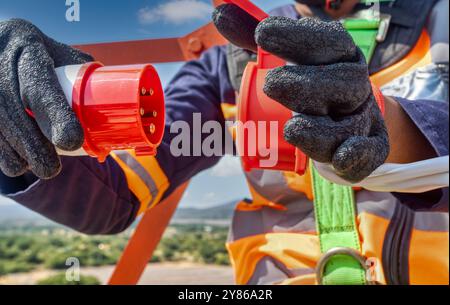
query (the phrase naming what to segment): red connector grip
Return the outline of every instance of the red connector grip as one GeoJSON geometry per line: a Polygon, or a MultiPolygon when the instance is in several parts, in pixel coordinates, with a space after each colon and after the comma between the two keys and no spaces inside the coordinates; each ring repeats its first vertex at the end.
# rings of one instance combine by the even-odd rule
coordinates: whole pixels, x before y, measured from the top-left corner
{"type": "Polygon", "coordinates": [[[85,143],[83,147],[89,155],[98,157],[100,161],[104,161],[111,151],[116,150],[135,149],[138,155],[156,155],[156,149],[161,143],[164,131],[165,113],[163,89],[158,74],[152,65],[117,66],[104,67],[97,63],[91,63],[83,66],[75,84],[73,94],[73,109],[80,121],[85,131],[85,143]]]}
{"type": "MultiPolygon", "coordinates": [[[[114,66],[106,67],[96,61],[79,66],[70,66],[58,68],[58,77],[68,100],[72,107],[84,130],[85,140],[81,154],[86,154],[103,162],[112,151],[134,149],[137,155],[154,155],[163,138],[165,121],[165,107],[163,91],[159,77],[153,66],[147,65],[114,66]]],[[[28,114],[33,117],[33,113],[26,108],[28,114]]]]}

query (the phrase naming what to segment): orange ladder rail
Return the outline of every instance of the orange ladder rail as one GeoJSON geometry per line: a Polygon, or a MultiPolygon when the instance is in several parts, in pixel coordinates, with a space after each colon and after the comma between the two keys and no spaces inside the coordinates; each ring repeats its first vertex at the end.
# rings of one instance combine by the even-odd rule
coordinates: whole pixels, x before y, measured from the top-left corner
{"type": "Polygon", "coordinates": [[[158,245],[181,199],[183,194],[189,184],[187,183],[178,188],[177,190],[155,207],[146,211],[135,230],[135,231],[116,266],[116,267],[109,281],[108,285],[136,285],[153,255],[154,251],[158,245]]]}

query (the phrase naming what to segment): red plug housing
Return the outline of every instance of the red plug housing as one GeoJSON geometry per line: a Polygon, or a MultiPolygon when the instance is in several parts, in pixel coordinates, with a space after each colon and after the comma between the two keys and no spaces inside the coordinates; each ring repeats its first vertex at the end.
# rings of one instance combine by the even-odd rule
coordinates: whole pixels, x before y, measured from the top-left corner
{"type": "Polygon", "coordinates": [[[82,152],[66,153],[61,154],[75,155],[86,154],[103,162],[111,151],[118,150],[134,149],[137,155],[154,155],[163,138],[165,119],[165,110],[164,95],[160,79],[154,67],[150,65],[113,66],[105,67],[99,63],[93,62],[82,65],[57,68],[57,74],[67,98],[83,127],[85,135],[85,141],[82,152]]]}
{"type": "MultiPolygon", "coordinates": [[[[238,141],[238,150],[242,158],[243,166],[245,170],[258,169],[268,169],[295,172],[300,175],[305,174],[308,164],[308,157],[300,150],[285,141],[284,136],[284,127],[287,121],[293,117],[292,111],[267,96],[263,91],[266,75],[272,69],[286,65],[287,62],[259,48],[258,47],[257,62],[252,62],[248,64],[244,72],[239,96],[238,109],[238,120],[244,124],[238,124],[237,136],[242,138],[238,141]],[[278,121],[278,132],[277,130],[278,142],[277,147],[270,147],[278,152],[278,160],[275,166],[271,167],[263,167],[261,160],[267,159],[258,152],[267,150],[266,143],[270,143],[270,136],[272,136],[270,130],[270,122],[278,121]],[[259,122],[266,122],[261,126],[266,126],[266,131],[257,130],[258,135],[262,134],[266,135],[265,141],[259,141],[259,139],[249,139],[242,126],[248,121],[259,122]],[[253,150],[248,146],[256,141],[256,155],[249,155],[248,152],[253,150]]],[[[270,16],[247,0],[224,0],[226,3],[235,4],[258,20],[261,21],[270,16]]],[[[260,124],[256,124],[256,129],[261,128],[260,124]]]]}

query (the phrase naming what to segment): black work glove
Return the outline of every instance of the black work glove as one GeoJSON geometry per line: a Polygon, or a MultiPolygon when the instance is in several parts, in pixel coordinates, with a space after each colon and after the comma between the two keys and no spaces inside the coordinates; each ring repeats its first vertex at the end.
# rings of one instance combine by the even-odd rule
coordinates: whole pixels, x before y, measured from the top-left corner
{"type": "Polygon", "coordinates": [[[339,22],[322,22],[316,19],[306,18],[297,21],[284,17],[270,17],[258,24],[256,20],[238,7],[229,3],[217,8],[213,15],[214,22],[219,31],[234,44],[255,51],[257,46],[296,65],[281,67],[269,72],[267,76],[264,91],[268,96],[297,113],[285,126],[285,139],[300,149],[313,160],[323,163],[331,163],[337,172],[343,179],[355,183],[367,177],[386,160],[390,149],[387,130],[380,110],[373,94],[368,72],[368,67],[361,51],[356,46],[351,37],[339,22]]]}
{"type": "Polygon", "coordinates": [[[66,151],[72,151],[81,147],[84,140],[83,130],[78,120],[67,102],[54,70],[57,67],[88,62],[93,60],[90,56],[63,44],[57,42],[46,36],[36,27],[27,21],[15,19],[0,23],[0,169],[7,175],[12,177],[23,175],[28,169],[40,178],[47,179],[53,177],[59,173],[61,166],[60,160],[54,146],[66,151]],[[25,111],[26,107],[33,112],[35,119],[31,118],[25,111]]]}

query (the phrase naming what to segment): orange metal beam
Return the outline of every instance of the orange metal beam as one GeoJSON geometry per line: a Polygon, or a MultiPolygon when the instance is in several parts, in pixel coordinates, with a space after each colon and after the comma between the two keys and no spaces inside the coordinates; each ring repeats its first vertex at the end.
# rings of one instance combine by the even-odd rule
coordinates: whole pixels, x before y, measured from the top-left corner
{"type": "Polygon", "coordinates": [[[216,7],[220,5],[226,3],[222,0],[212,0],[214,6],[216,7]]]}
{"type": "Polygon", "coordinates": [[[119,42],[76,45],[73,46],[90,54],[97,60],[106,65],[116,65],[146,63],[160,63],[185,61],[198,58],[202,52],[216,45],[222,45],[228,43],[216,29],[212,23],[209,23],[184,37],[176,38],[142,40],[119,42]]]}
{"type": "Polygon", "coordinates": [[[220,34],[212,22],[208,24],[193,32],[183,37],[179,38],[179,43],[184,55],[185,60],[189,60],[197,58],[206,50],[214,46],[220,45],[224,45],[228,43],[226,39],[220,34]]]}
{"type": "Polygon", "coordinates": [[[164,201],[154,208],[147,211],[142,218],[129,242],[120,259],[109,281],[109,285],[136,285],[149,262],[152,257],[154,251],[159,243],[162,236],[169,223],[188,184],[187,183],[180,187],[164,201]]]}
{"type": "Polygon", "coordinates": [[[97,60],[106,65],[119,65],[128,64],[166,62],[183,60],[183,54],[178,43],[178,39],[158,39],[154,40],[131,41],[121,42],[103,43],[80,45],[75,45],[74,47],[92,55],[97,60]]]}

